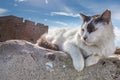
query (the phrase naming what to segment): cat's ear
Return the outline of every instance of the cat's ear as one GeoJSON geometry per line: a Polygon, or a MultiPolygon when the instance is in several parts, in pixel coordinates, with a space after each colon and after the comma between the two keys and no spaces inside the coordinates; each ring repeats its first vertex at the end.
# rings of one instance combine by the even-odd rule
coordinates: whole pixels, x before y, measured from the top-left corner
{"type": "Polygon", "coordinates": [[[82,17],[83,22],[88,22],[90,19],[90,17],[85,15],[81,13],[80,12],[81,19],[82,17]]]}
{"type": "Polygon", "coordinates": [[[107,9],[108,10],[105,10],[101,16],[102,20],[108,23],[111,21],[111,11],[107,9]]]}

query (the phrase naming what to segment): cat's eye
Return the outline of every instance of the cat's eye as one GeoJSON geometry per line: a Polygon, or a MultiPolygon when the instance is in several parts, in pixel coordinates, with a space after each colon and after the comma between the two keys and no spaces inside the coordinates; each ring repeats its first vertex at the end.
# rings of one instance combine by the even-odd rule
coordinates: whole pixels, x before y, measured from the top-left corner
{"type": "Polygon", "coordinates": [[[84,33],[84,29],[80,29],[83,31],[84,33]]]}

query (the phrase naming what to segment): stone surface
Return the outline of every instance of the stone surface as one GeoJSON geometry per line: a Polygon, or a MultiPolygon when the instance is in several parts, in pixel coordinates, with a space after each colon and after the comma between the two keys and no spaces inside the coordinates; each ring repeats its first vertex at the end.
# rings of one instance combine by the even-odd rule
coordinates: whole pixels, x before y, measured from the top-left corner
{"type": "Polygon", "coordinates": [[[103,59],[99,61],[99,63],[89,67],[86,67],[83,71],[79,72],[78,72],[73,68],[71,58],[65,53],[58,51],[54,51],[39,47],[29,42],[22,40],[8,40],[10,41],[2,42],[0,44],[0,80],[120,80],[120,59],[119,55],[116,55],[116,57],[112,57],[107,59],[103,59]]]}
{"type": "Polygon", "coordinates": [[[48,32],[48,26],[43,25],[45,24],[39,24],[41,23],[34,24],[36,23],[28,20],[23,20],[25,19],[21,18],[14,16],[2,16],[4,17],[0,17],[0,41],[4,41],[14,39],[18,39],[25,40],[29,41],[33,43],[36,43],[36,39],[37,41],[41,35],[47,32],[48,32]]]}

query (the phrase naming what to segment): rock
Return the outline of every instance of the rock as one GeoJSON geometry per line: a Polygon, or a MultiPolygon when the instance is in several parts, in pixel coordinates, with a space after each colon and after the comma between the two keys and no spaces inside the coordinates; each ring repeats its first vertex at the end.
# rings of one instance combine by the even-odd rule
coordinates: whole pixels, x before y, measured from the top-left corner
{"type": "Polygon", "coordinates": [[[117,48],[115,54],[120,54],[120,48],[117,48]]]}
{"type": "Polygon", "coordinates": [[[86,67],[83,71],[79,72],[78,72],[73,68],[72,63],[70,56],[63,52],[59,51],[55,51],[39,47],[31,43],[24,40],[11,40],[4,42],[0,43],[0,80],[120,80],[120,65],[119,54],[117,57],[113,57],[105,59],[100,60],[99,63],[96,64],[89,67],[86,67]]]}

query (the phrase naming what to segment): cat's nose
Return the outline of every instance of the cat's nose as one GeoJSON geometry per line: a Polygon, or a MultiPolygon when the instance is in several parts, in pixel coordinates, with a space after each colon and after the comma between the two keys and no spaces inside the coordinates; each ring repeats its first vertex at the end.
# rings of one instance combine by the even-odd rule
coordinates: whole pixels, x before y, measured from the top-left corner
{"type": "Polygon", "coordinates": [[[88,39],[87,38],[87,36],[83,37],[84,40],[88,39]]]}

